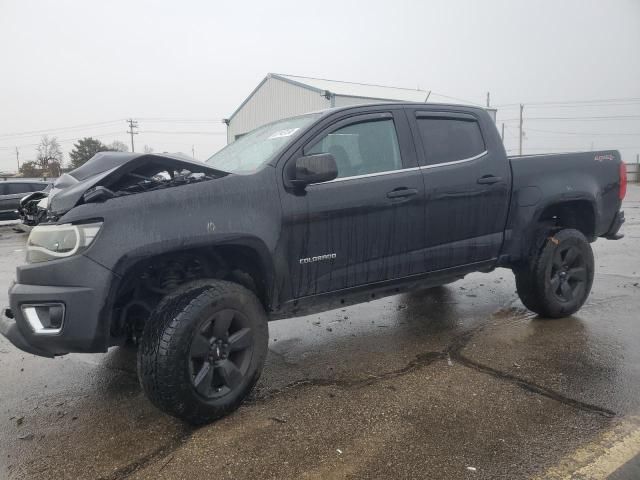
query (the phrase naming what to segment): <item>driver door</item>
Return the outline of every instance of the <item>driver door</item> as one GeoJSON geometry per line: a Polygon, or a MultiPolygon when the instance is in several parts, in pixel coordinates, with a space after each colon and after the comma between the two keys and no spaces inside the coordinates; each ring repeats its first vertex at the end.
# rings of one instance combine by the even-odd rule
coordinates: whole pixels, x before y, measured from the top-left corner
{"type": "Polygon", "coordinates": [[[352,116],[332,123],[307,143],[291,160],[303,155],[330,153],[335,157],[339,175],[335,180],[309,185],[302,194],[288,191],[282,200],[286,237],[286,246],[293,297],[297,298],[395,279],[422,272],[424,263],[422,257],[424,245],[424,185],[404,111],[398,109],[352,116]]]}

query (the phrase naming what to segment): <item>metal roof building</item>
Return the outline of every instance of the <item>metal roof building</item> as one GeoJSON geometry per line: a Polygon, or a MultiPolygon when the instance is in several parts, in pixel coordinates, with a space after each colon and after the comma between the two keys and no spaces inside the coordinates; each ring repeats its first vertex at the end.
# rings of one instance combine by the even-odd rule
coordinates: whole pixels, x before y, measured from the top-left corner
{"type": "Polygon", "coordinates": [[[313,111],[334,107],[391,101],[425,102],[429,95],[427,91],[364,84],[269,73],[225,122],[227,126],[227,143],[231,143],[253,129],[276,120],[313,111]]]}

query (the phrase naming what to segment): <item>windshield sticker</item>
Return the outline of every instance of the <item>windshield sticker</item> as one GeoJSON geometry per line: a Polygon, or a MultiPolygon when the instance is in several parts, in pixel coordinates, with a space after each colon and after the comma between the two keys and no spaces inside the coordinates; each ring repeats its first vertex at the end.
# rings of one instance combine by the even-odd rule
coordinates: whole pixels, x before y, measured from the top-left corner
{"type": "Polygon", "coordinates": [[[270,139],[275,139],[279,138],[288,137],[292,135],[300,129],[299,127],[297,128],[293,128],[281,130],[277,131],[267,138],[270,139]]]}

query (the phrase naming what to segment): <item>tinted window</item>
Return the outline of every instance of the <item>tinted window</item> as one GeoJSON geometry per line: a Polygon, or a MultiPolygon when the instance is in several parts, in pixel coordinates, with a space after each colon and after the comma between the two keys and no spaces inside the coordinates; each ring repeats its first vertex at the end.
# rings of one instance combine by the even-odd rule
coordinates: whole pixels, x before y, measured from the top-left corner
{"type": "Polygon", "coordinates": [[[471,158],[485,151],[485,146],[478,123],[472,120],[437,118],[418,118],[417,121],[426,156],[427,164],[435,164],[471,158]]]}
{"type": "Polygon", "coordinates": [[[47,185],[48,184],[38,183],[33,183],[35,184],[30,184],[31,188],[31,191],[41,191],[46,189],[47,185]]]}
{"type": "Polygon", "coordinates": [[[26,183],[9,183],[6,187],[7,189],[6,194],[12,195],[13,194],[29,193],[32,192],[31,185],[26,183]]]}
{"type": "Polygon", "coordinates": [[[338,169],[338,177],[346,177],[388,171],[402,169],[402,164],[395,127],[392,119],[386,119],[352,124],[341,128],[326,135],[305,152],[307,154],[330,153],[334,156],[338,169]]]}

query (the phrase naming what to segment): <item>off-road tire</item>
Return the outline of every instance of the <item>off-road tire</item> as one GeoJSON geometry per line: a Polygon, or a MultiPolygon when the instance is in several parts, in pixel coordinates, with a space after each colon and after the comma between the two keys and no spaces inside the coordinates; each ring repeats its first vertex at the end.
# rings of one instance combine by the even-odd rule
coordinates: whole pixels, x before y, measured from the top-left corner
{"type": "Polygon", "coordinates": [[[587,299],[590,292],[594,276],[594,259],[592,250],[588,241],[580,231],[573,229],[564,229],[548,235],[544,240],[541,247],[531,255],[526,264],[514,269],[517,291],[522,303],[529,309],[543,317],[554,318],[560,318],[568,316],[579,310],[587,299]],[[569,251],[578,256],[570,265],[560,266],[569,251]],[[571,295],[564,295],[567,287],[571,290],[571,295]]]}
{"type": "MultiPolygon", "coordinates": [[[[200,280],[183,285],[165,297],[154,310],[145,326],[138,352],[137,361],[139,381],[149,400],[162,411],[194,425],[204,424],[224,416],[235,410],[255,385],[260,375],[267,355],[268,343],[267,317],[263,307],[255,295],[243,286],[230,282],[218,280],[200,280]],[[218,398],[209,398],[200,394],[194,385],[193,370],[192,346],[206,319],[219,312],[230,311],[237,312],[250,329],[251,337],[251,350],[243,362],[246,372],[241,381],[226,394],[218,398]]],[[[214,328],[213,320],[210,325],[214,328]]]]}

